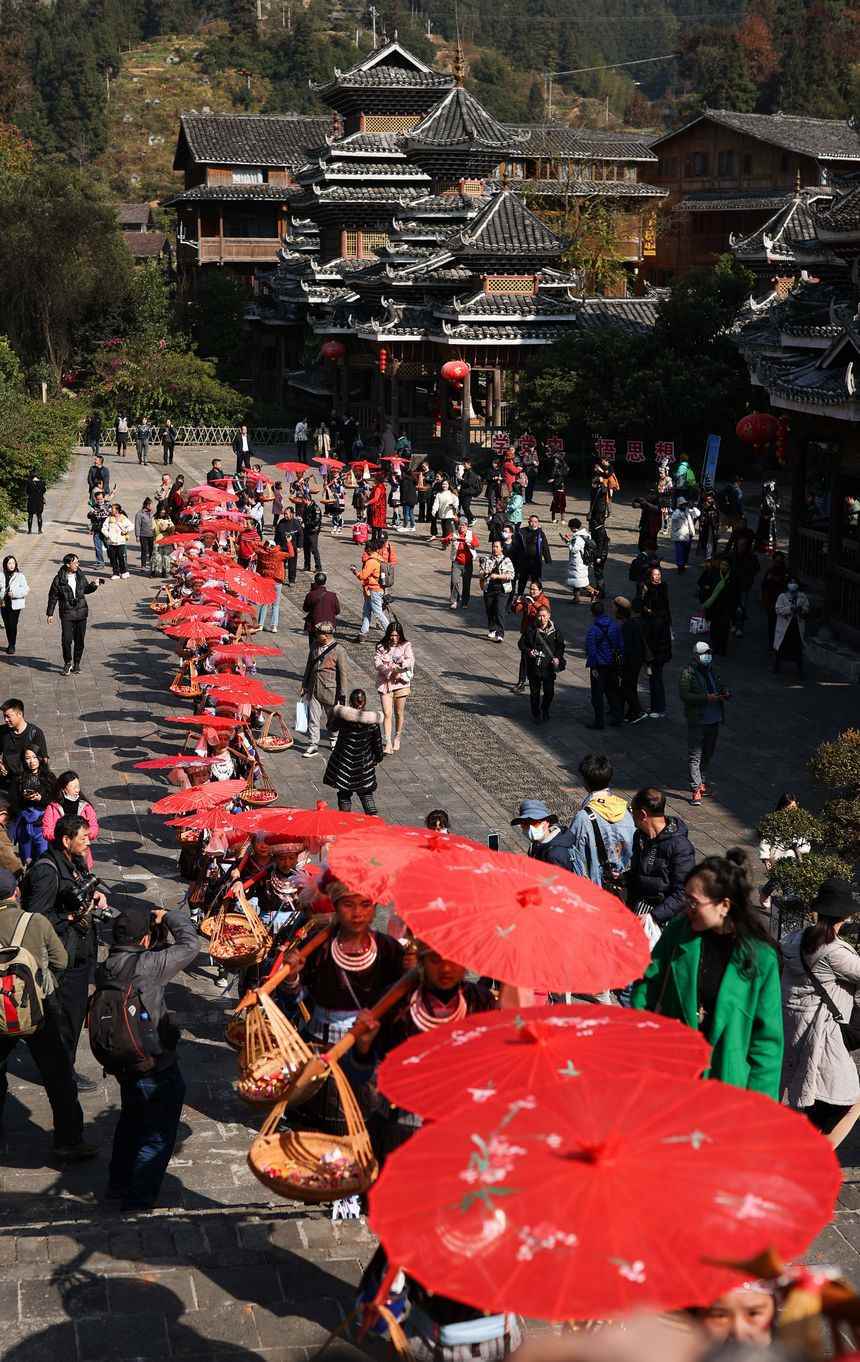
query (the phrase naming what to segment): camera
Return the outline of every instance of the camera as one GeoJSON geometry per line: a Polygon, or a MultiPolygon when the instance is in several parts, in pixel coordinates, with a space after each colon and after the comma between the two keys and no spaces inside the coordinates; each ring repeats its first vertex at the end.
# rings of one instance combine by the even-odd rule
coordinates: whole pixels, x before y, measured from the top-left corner
{"type": "Polygon", "coordinates": [[[73,925],[79,930],[84,932],[88,931],[92,921],[110,920],[113,915],[109,910],[94,911],[93,900],[99,888],[107,888],[97,876],[90,873],[66,889],[66,899],[73,917],[73,925]]]}

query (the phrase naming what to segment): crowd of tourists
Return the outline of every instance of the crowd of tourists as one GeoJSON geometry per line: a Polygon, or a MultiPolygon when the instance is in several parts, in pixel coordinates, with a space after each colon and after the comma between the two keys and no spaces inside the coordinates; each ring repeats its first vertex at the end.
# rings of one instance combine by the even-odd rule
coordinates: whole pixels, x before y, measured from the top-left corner
{"type": "MultiPolygon", "coordinates": [[[[773,663],[802,660],[806,598],[778,551],[776,489],[764,483],[758,526],[749,529],[740,479],[718,493],[698,487],[689,463],[659,467],[653,496],[637,498],[641,527],[627,595],[607,600],[604,580],[617,472],[602,458],[592,468],[588,516],[566,520],[567,462],[506,449],[480,475],[465,458],[445,474],[414,457],[404,436],[347,462],[301,421],[296,429],[297,460],[269,472],[256,458],[245,426],[236,434],[234,471],[214,457],[202,484],[166,473],[137,510],[112,500],[111,473],[98,447],[88,474],[86,515],[97,567],[110,565],[110,576],[90,581],[75,553],[66,554],[50,587],[46,614],[60,613],[64,673],[81,671],[89,596],[102,581],[129,578],[128,545],[139,544],[139,571],[151,580],[153,621],[175,645],[175,667],[164,679],[181,706],[185,740],[172,754],[137,764],[167,780],[163,812],[180,813],[177,850],[181,900],[168,909],[132,906],[113,911],[99,879],[99,811],[74,770],[53,775],[45,735],[15,697],[5,702],[0,740],[0,945],[12,983],[0,1036],[0,1119],[7,1088],[6,1059],[20,1039],[29,1047],[52,1105],[55,1159],[68,1162],[99,1156],[84,1130],[75,1058],[86,1021],[92,1053],[118,1084],[119,1114],[105,1180],[105,1198],[130,1215],[155,1208],[174,1148],[185,1094],[181,1036],[165,1005],[165,988],[202,953],[236,997],[234,1044],[243,1045],[243,999],[267,996],[312,1052],[324,1053],[350,1033],[358,1037],[345,1072],[379,1164],[413,1136],[421,1119],[385,1100],[373,1080],[380,1061],[410,1038],[513,1004],[610,1006],[657,1012],[701,1033],[712,1047],[707,1076],[790,1104],[836,1144],[860,1106],[860,1082],[844,1033],[860,978],[860,957],[841,935],[860,909],[850,884],[833,876],[818,891],[811,924],[777,942],[757,896],[745,852],[701,856],[656,779],[627,799],[613,791],[613,764],[600,750],[586,752],[578,768],[584,796],[568,820],[530,790],[509,814],[530,860],[588,881],[624,904],[647,934],[652,959],[642,975],[607,993],[521,993],[425,946],[394,911],[381,917],[376,894],[330,865],[338,833],[297,827],[281,760],[298,734],[303,758],[325,754],[324,784],[335,792],[340,816],[360,802],[358,830],[378,825],[377,772],[406,742],[406,716],[418,659],[396,608],[397,535],[422,526],[450,559],[449,606],[466,612],[477,574],[490,643],[503,643],[507,624],[517,623],[520,667],[512,689],[529,693],[533,721],[548,722],[567,647],[544,588],[543,570],[557,547],[567,552],[570,599],[591,611],[585,646],[595,730],[667,717],[663,670],[673,655],[673,616],[659,551],[666,535],[679,573],[699,554],[699,603],[678,695],[688,724],[690,799],[696,805],[713,793],[707,778],[729,694],[714,663],[744,632],[755,583],[768,612],[773,663]],[[347,526],[349,503],[361,601],[360,641],[379,633],[372,657],[374,696],[352,682],[339,596],[329,588],[320,546],[325,516],[334,537],[347,526]],[[275,679],[257,670],[282,650],[262,637],[280,633],[281,594],[297,588],[300,561],[308,574],[296,723],[285,721],[275,679]],[[541,475],[552,493],[550,529],[528,510],[541,475]],[[372,1009],[416,966],[401,996],[382,1017],[372,1009]],[[253,935],[256,951],[236,968],[235,932],[253,935]],[[304,464],[312,439],[321,453],[304,464]]],[[[510,1315],[491,1316],[424,1289],[402,1272],[389,1285],[387,1308],[418,1356],[453,1362],[465,1355],[495,1362],[518,1344],[522,1323],[510,1315]]],[[[769,1343],[779,1307],[771,1285],[755,1280],[691,1315],[706,1337],[769,1343]]],[[[285,1120],[303,1129],[342,1134],[345,1114],[330,1083],[285,1120]]],[[[3,561],[2,616],[11,653],[29,588],[13,554],[3,561]]],[[[389,1275],[381,1249],[364,1273],[358,1299],[370,1301],[389,1275]]],[[[426,816],[427,836],[455,842],[459,830],[441,807],[426,816]]],[[[41,529],[45,486],[32,514],[41,529]]]]}

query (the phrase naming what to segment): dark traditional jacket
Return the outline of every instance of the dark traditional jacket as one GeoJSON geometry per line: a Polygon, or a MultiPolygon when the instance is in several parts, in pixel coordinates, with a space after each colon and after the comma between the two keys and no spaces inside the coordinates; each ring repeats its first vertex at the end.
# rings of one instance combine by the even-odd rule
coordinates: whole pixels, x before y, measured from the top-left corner
{"type": "Polygon", "coordinates": [[[381,714],[374,711],[358,710],[345,705],[335,705],[328,721],[329,732],[337,732],[336,745],[328,762],[323,779],[324,783],[340,790],[365,793],[374,790],[377,784],[375,767],[383,760],[383,743],[381,729],[381,714]]]}

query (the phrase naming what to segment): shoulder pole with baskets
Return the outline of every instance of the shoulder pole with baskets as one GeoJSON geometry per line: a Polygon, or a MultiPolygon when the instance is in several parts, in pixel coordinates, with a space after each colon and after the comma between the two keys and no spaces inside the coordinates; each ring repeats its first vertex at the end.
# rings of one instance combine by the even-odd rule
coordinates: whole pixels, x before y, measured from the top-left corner
{"type": "Polygon", "coordinates": [[[266,711],[266,716],[261,734],[256,740],[256,746],[260,749],[267,752],[275,752],[285,750],[293,745],[293,739],[279,710],[266,711]]]}
{"type": "Polygon", "coordinates": [[[200,924],[200,932],[209,938],[209,953],[211,958],[226,969],[238,972],[247,968],[263,959],[271,947],[271,935],[246,897],[239,884],[231,896],[225,899],[220,909],[200,924]]]}

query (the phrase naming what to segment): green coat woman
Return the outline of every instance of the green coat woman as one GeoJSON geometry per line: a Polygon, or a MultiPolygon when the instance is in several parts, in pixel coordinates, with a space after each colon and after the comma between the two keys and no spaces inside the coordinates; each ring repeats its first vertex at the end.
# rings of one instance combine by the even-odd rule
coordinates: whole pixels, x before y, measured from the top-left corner
{"type": "MultiPolygon", "coordinates": [[[[707,1038],[713,1048],[710,1068],[705,1075],[741,1088],[761,1092],[779,1101],[783,1050],[783,1034],[779,956],[771,944],[746,935],[732,950],[716,998],[707,1038]]],[[[633,991],[633,1008],[650,1010],[677,1019],[696,1030],[700,1030],[700,966],[704,932],[692,930],[687,914],[681,914],[668,925],[655,947],[649,969],[633,991]]]]}

